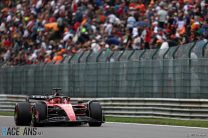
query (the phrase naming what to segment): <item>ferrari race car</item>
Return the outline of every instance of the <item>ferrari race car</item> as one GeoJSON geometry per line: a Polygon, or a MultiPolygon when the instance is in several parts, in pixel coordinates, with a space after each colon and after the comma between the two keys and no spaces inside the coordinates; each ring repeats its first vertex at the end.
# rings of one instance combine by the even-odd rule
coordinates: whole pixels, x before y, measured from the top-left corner
{"type": "Polygon", "coordinates": [[[76,101],[74,104],[70,99],[70,97],[65,96],[61,96],[57,93],[62,89],[53,89],[54,92],[55,90],[55,94],[50,96],[30,96],[26,98],[26,102],[24,102],[16,103],[15,107],[14,116],[15,124],[18,126],[30,126],[30,125],[35,127],[52,125],[73,124],[80,125],[88,123],[90,127],[91,126],[101,126],[104,121],[104,117],[101,106],[98,101],[89,101],[85,103],[81,101],[76,101]]]}

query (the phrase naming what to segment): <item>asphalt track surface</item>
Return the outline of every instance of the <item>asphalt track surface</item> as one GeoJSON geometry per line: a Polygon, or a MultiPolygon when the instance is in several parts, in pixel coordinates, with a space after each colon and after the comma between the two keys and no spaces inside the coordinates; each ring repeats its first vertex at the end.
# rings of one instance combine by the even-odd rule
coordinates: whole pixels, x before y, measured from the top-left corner
{"type": "Polygon", "coordinates": [[[119,123],[106,123],[104,124],[100,127],[88,127],[88,125],[79,126],[59,127],[45,127],[37,128],[37,131],[41,132],[41,135],[35,136],[2,136],[2,128],[9,127],[16,127],[13,120],[13,117],[4,117],[0,116],[0,133],[1,133],[0,137],[3,138],[22,138],[20,137],[27,138],[208,138],[208,129],[204,128],[179,127],[172,126],[152,125],[137,124],[119,123]]]}

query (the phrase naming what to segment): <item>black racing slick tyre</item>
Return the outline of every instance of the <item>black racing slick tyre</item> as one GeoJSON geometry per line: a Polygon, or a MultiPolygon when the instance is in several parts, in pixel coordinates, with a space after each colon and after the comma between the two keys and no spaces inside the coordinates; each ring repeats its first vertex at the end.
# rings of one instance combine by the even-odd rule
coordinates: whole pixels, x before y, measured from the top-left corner
{"type": "Polygon", "coordinates": [[[97,102],[93,102],[95,101],[89,103],[89,108],[88,106],[89,110],[89,115],[93,120],[97,120],[95,121],[89,122],[89,126],[101,126],[102,124],[102,119],[103,117],[101,105],[97,102]]]}
{"type": "Polygon", "coordinates": [[[41,103],[41,102],[39,103],[35,103],[35,104],[32,109],[32,118],[31,125],[34,127],[40,127],[44,125],[44,123],[40,121],[46,120],[44,119],[47,119],[47,105],[45,103],[41,103]]]}
{"type": "Polygon", "coordinates": [[[14,116],[15,124],[18,126],[29,126],[31,122],[32,117],[31,112],[31,107],[30,103],[26,102],[19,102],[21,103],[17,103],[15,106],[14,116]]]}

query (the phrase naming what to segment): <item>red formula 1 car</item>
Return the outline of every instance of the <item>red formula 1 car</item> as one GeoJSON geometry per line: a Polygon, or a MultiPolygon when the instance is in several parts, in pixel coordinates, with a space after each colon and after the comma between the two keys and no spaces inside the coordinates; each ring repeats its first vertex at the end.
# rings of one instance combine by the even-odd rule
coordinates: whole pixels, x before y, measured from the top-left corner
{"type": "Polygon", "coordinates": [[[55,95],[49,96],[31,96],[27,98],[26,102],[21,102],[16,104],[15,109],[14,116],[15,124],[18,126],[27,126],[31,125],[35,127],[41,126],[52,125],[73,124],[79,125],[88,123],[90,127],[91,126],[101,126],[104,121],[104,117],[101,106],[97,101],[89,101],[86,103],[79,101],[75,102],[77,103],[72,103],[72,102],[69,97],[63,96],[59,96],[58,91],[61,89],[52,89],[55,91],[55,95]],[[31,102],[31,99],[35,100],[39,100],[35,102],[31,102]]]}

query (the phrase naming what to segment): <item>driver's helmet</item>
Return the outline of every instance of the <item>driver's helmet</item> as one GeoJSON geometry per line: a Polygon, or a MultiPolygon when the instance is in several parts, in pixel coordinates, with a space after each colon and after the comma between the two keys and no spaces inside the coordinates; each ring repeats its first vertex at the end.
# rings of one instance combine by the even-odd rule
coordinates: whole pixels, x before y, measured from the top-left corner
{"type": "Polygon", "coordinates": [[[52,100],[54,101],[52,102],[57,104],[62,103],[62,99],[60,97],[56,97],[52,100]]]}

